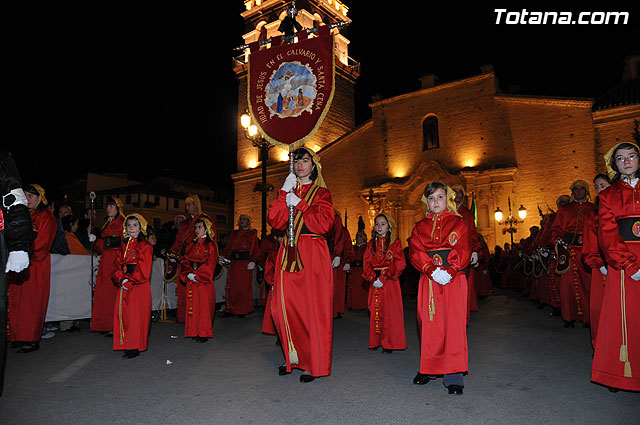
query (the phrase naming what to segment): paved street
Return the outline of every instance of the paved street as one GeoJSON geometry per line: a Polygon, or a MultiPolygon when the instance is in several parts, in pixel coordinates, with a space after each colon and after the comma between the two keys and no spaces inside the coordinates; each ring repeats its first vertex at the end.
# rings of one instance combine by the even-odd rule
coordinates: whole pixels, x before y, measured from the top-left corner
{"type": "Polygon", "coordinates": [[[333,375],[305,384],[299,382],[300,371],[283,377],[276,372],[283,356],[273,337],[260,334],[262,308],[244,318],[215,318],[214,339],[203,345],[182,337],[184,326],[174,323],[153,323],[148,350],[136,359],[127,360],[111,350],[112,340],[88,331],[88,322],[83,322],[81,333],[57,333],[54,338],[42,341],[40,350],[30,354],[16,354],[16,349],[9,348],[5,389],[0,401],[0,423],[5,424],[407,424],[423,423],[448,424],[638,424],[640,416],[640,394],[627,392],[611,393],[605,388],[590,382],[591,349],[588,328],[564,329],[561,319],[549,316],[550,309],[538,310],[533,302],[513,292],[499,291],[487,299],[479,301],[480,311],[473,313],[468,332],[470,365],[463,396],[449,396],[440,379],[421,387],[411,384],[419,362],[415,300],[405,300],[405,320],[409,349],[389,354],[368,351],[368,319],[365,311],[348,311],[343,319],[334,321],[333,375]]]}

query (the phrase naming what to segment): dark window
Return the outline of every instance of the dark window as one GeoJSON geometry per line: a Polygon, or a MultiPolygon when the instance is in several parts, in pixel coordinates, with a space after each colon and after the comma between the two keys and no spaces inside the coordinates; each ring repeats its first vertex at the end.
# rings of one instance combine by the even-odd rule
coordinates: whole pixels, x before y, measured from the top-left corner
{"type": "Polygon", "coordinates": [[[430,149],[434,149],[439,148],[438,121],[438,119],[434,116],[429,116],[424,120],[422,125],[423,133],[423,151],[430,149]]]}
{"type": "Polygon", "coordinates": [[[228,220],[228,219],[227,215],[220,214],[216,214],[215,218],[215,222],[221,224],[227,224],[228,220]]]}
{"type": "Polygon", "coordinates": [[[178,199],[174,199],[173,206],[173,208],[178,209],[180,204],[179,205],[180,200],[178,199]]]}
{"type": "Polygon", "coordinates": [[[127,204],[131,204],[131,199],[132,199],[131,195],[126,195],[125,202],[127,204]]]}

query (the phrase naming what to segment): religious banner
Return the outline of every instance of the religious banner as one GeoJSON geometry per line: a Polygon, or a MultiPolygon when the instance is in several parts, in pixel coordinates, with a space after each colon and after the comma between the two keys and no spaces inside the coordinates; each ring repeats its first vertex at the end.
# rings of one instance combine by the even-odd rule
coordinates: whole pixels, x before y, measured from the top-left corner
{"type": "Polygon", "coordinates": [[[319,29],[317,37],[309,38],[306,31],[300,31],[296,34],[299,39],[298,43],[280,44],[281,37],[272,37],[271,48],[258,50],[258,43],[250,44],[250,50],[248,80],[248,103],[253,122],[257,125],[263,136],[269,143],[293,149],[301,146],[310,139],[320,126],[329,109],[334,94],[334,47],[333,38],[328,27],[324,26],[319,29]]]}

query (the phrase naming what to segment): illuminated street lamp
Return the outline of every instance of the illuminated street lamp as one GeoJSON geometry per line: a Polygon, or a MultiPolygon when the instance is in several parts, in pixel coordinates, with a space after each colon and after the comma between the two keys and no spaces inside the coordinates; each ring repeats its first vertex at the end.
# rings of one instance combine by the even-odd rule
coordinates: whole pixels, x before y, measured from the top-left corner
{"type": "Polygon", "coordinates": [[[253,191],[262,193],[261,220],[261,239],[264,239],[266,235],[266,229],[267,197],[267,193],[273,190],[273,186],[266,181],[268,153],[272,145],[259,134],[257,126],[252,123],[251,116],[246,112],[240,116],[240,122],[245,131],[245,137],[252,142],[253,145],[259,149],[259,159],[261,162],[261,166],[262,176],[261,181],[254,186],[253,191]]]}
{"type": "Polygon", "coordinates": [[[526,217],[526,210],[522,204],[518,211],[518,218],[512,216],[512,213],[510,197],[508,197],[509,216],[503,220],[503,213],[498,206],[494,214],[495,218],[499,225],[503,225],[502,234],[509,233],[511,238],[511,244],[513,245],[514,241],[513,239],[513,235],[517,230],[517,225],[524,222],[524,220],[526,217]]]}

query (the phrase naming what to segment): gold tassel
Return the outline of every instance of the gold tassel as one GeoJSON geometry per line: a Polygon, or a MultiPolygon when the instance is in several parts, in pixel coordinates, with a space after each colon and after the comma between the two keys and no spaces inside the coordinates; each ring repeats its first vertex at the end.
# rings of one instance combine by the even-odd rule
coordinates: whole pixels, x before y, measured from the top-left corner
{"type": "Polygon", "coordinates": [[[432,321],[435,314],[435,304],[433,294],[432,280],[430,278],[429,281],[429,301],[428,308],[429,316],[429,320],[432,321]]]}
{"type": "Polygon", "coordinates": [[[627,346],[625,345],[621,345],[620,350],[620,361],[623,362],[628,362],[628,357],[627,346]]]}
{"type": "Polygon", "coordinates": [[[296,366],[299,362],[298,355],[297,357],[297,352],[295,349],[295,348],[290,347],[289,350],[289,356],[290,364],[296,364],[296,366]]]}
{"type": "Polygon", "coordinates": [[[628,361],[625,362],[624,373],[624,377],[628,378],[632,378],[631,363],[628,361]]]}
{"type": "Polygon", "coordinates": [[[122,306],[123,294],[123,289],[121,286],[120,290],[119,303],[119,324],[120,330],[119,328],[120,345],[124,345],[124,336],[125,336],[123,324],[122,306]]]}

